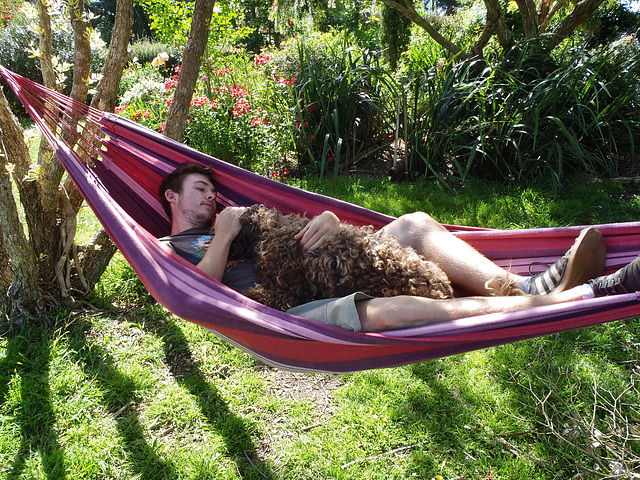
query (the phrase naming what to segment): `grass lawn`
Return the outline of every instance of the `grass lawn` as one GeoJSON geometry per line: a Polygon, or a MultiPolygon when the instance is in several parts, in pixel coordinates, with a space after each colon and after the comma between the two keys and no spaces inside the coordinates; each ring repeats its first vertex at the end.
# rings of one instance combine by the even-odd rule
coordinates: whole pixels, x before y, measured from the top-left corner
{"type": "MultiPolygon", "coordinates": [[[[0,478],[15,479],[429,479],[515,479],[640,478],[640,416],[638,386],[640,379],[640,319],[635,318],[402,367],[342,375],[293,373],[268,367],[200,327],[176,318],[152,301],[121,256],[115,256],[92,302],[55,312],[44,326],[0,324],[0,478]]],[[[502,228],[520,228],[588,224],[639,219],[640,201],[635,184],[570,182],[555,194],[544,187],[470,185],[453,191],[434,184],[400,184],[364,180],[304,181],[299,185],[394,215],[424,209],[442,222],[502,228]]],[[[85,229],[96,228],[89,217],[85,229]]]]}

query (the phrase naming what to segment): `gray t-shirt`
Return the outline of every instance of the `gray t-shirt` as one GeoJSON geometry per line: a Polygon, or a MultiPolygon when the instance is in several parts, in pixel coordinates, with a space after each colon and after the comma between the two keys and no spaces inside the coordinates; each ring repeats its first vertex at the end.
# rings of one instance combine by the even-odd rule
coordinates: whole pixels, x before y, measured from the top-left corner
{"type": "MultiPolygon", "coordinates": [[[[158,240],[167,245],[175,252],[183,258],[196,266],[201,261],[212,239],[209,228],[204,227],[190,229],[174,235],[169,235],[158,240]]],[[[256,285],[257,281],[254,262],[251,260],[228,261],[223,277],[222,283],[236,291],[241,292],[256,285]]]]}

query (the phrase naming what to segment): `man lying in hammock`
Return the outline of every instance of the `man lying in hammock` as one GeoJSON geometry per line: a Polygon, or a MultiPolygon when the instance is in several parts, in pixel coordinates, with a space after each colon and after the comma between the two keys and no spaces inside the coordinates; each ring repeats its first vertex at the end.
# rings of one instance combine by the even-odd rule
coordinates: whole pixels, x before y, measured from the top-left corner
{"type": "MultiPolygon", "coordinates": [[[[605,259],[604,241],[599,231],[592,227],[583,230],[569,251],[545,272],[526,278],[509,272],[495,264],[471,246],[451,233],[427,214],[420,212],[401,216],[383,228],[383,235],[393,235],[400,244],[412,247],[421,255],[439,265],[453,283],[476,295],[438,300],[416,296],[370,297],[359,292],[345,297],[317,300],[289,309],[291,314],[357,331],[376,331],[409,327],[490,313],[507,312],[538,306],[555,304],[640,290],[640,257],[613,274],[602,276],[605,259]],[[491,286],[497,280],[514,286],[519,296],[497,296],[491,286]]],[[[216,193],[212,170],[196,163],[180,167],[165,178],[160,190],[161,200],[172,222],[171,236],[160,239],[204,272],[237,291],[242,292],[257,283],[252,262],[228,262],[229,248],[241,229],[240,216],[246,211],[246,207],[227,207],[216,215],[216,193]],[[209,233],[215,217],[214,236],[209,233]]],[[[326,211],[311,220],[295,237],[305,249],[317,249],[337,231],[340,222],[334,213],[326,211]]]]}

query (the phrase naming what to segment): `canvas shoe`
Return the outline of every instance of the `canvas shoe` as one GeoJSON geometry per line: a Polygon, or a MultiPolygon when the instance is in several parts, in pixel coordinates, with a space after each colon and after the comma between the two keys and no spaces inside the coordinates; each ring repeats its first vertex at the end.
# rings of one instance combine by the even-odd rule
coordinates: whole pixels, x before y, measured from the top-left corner
{"type": "Polygon", "coordinates": [[[589,227],[582,230],[571,248],[563,256],[544,272],[532,276],[527,279],[529,286],[527,293],[534,295],[545,295],[551,293],[557,293],[585,283],[603,274],[606,260],[606,246],[601,232],[596,227],[589,227]]]}
{"type": "Polygon", "coordinates": [[[588,282],[592,288],[595,297],[600,297],[635,292],[640,290],[640,257],[636,257],[631,263],[611,274],[598,277],[588,282]]]}

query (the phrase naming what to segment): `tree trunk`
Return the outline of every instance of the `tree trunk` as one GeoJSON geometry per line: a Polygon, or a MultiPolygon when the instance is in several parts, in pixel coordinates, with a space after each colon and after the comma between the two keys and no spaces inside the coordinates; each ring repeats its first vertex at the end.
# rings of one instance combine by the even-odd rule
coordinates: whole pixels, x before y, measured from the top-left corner
{"type": "MultiPolygon", "coordinates": [[[[86,283],[91,289],[97,284],[108,265],[111,259],[116,252],[117,248],[104,229],[100,229],[94,236],[88,245],[86,245],[78,255],[86,283]]],[[[74,286],[81,289],[81,285],[74,278],[74,286]]]]}
{"type": "Polygon", "coordinates": [[[484,0],[485,6],[487,11],[485,27],[481,35],[475,43],[471,50],[476,56],[482,56],[482,51],[494,33],[496,34],[500,45],[504,51],[508,50],[512,45],[513,39],[510,29],[506,23],[503,10],[498,0],[484,0]]]}
{"type": "MultiPolygon", "coordinates": [[[[38,162],[32,162],[20,128],[14,119],[3,96],[4,103],[0,107],[0,130],[4,133],[6,156],[0,159],[0,230],[2,237],[0,244],[0,286],[6,294],[0,295],[0,306],[4,311],[41,312],[44,298],[52,300],[68,294],[70,288],[83,288],[95,285],[115,251],[115,247],[104,231],[98,232],[92,246],[79,256],[73,240],[77,212],[82,202],[77,190],[68,178],[62,188],[60,184],[64,171],[57,157],[46,155],[39,156],[38,162]],[[29,233],[29,240],[25,237],[13,196],[7,163],[11,164],[12,176],[18,188],[29,233]],[[71,260],[75,260],[76,274],[72,275],[71,260]],[[89,275],[87,280],[80,265],[87,269],[89,275]]],[[[115,105],[117,90],[122,73],[132,22],[131,0],[118,0],[119,13],[103,83],[97,101],[101,107],[115,105]]],[[[74,32],[75,44],[74,79],[71,96],[82,103],[86,100],[90,70],[90,48],[87,23],[82,18],[82,1],[70,0],[69,4],[74,32]]],[[[51,28],[46,2],[39,3],[40,35],[43,68],[47,86],[55,90],[57,86],[51,60],[51,28]]]]}
{"type": "Polygon", "coordinates": [[[200,70],[201,62],[207,43],[210,23],[213,11],[215,0],[196,0],[194,9],[189,37],[184,50],[182,63],[179,77],[172,102],[168,110],[164,135],[177,141],[183,140],[187,117],[189,108],[200,70]]]}
{"type": "Polygon", "coordinates": [[[539,18],[536,9],[535,3],[531,0],[516,0],[521,16],[526,39],[531,39],[537,37],[539,34],[539,18]]]}
{"type": "Polygon", "coordinates": [[[128,48],[134,18],[133,15],[133,0],[117,0],[115,20],[112,32],[111,42],[103,70],[101,79],[97,87],[97,94],[92,98],[91,106],[107,112],[113,112],[115,108],[119,86],[124,69],[129,57],[128,48]]]}
{"type": "Polygon", "coordinates": [[[83,102],[86,100],[89,88],[90,74],[90,64],[91,50],[87,22],[83,19],[84,9],[84,5],[83,0],[67,0],[71,17],[70,19],[74,34],[74,43],[75,47],[73,81],[70,97],[78,101],[83,102]]]}
{"type": "Polygon", "coordinates": [[[39,283],[39,273],[34,252],[25,235],[20,221],[16,204],[13,195],[7,159],[15,156],[29,155],[24,140],[22,130],[10,110],[4,94],[0,89],[0,130],[2,134],[0,148],[0,203],[0,227],[2,231],[6,253],[11,260],[11,267],[13,275],[11,284],[6,294],[10,314],[32,312],[38,312],[43,306],[43,300],[39,283]]]}
{"type": "MultiPolygon", "coordinates": [[[[110,44],[101,79],[97,87],[97,93],[90,104],[94,107],[107,112],[113,112],[116,104],[118,91],[124,68],[129,57],[128,47],[131,36],[134,17],[133,0],[117,0],[116,15],[110,44]]],[[[105,230],[101,228],[79,254],[78,259],[87,286],[90,290],[96,285],[117,249],[105,230]]],[[[74,188],[70,193],[71,201],[77,213],[80,204],[79,199],[73,195],[78,191],[74,188]]],[[[74,278],[74,286],[79,289],[83,286],[74,278]]],[[[68,189],[67,183],[72,182],[68,178],[64,188],[68,189]]]]}
{"type": "Polygon", "coordinates": [[[39,17],[39,34],[40,42],[39,46],[40,54],[40,66],[43,78],[43,84],[47,87],[58,91],[56,77],[52,62],[52,35],[50,18],[47,6],[42,0],[38,0],[36,5],[39,17]]]}

